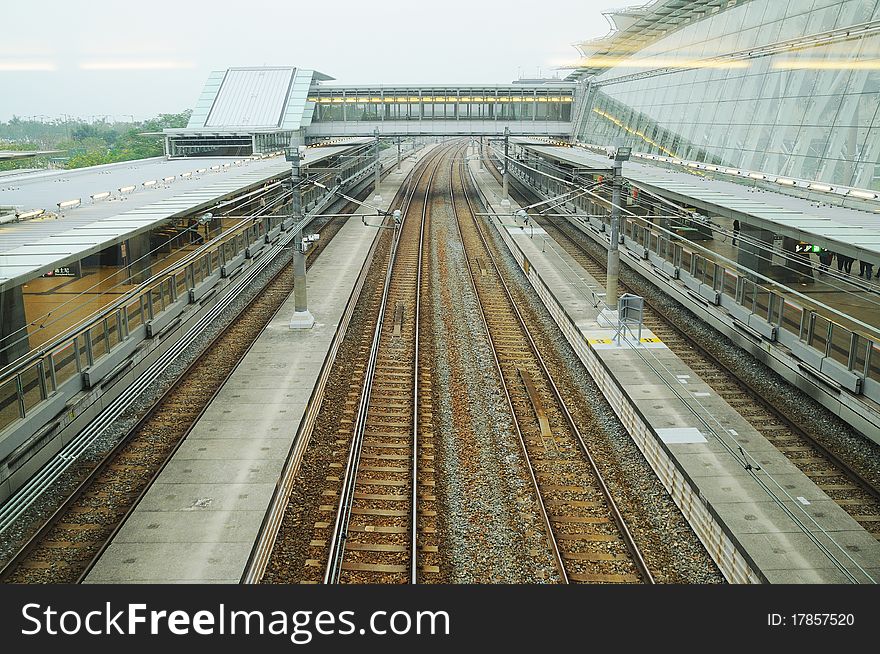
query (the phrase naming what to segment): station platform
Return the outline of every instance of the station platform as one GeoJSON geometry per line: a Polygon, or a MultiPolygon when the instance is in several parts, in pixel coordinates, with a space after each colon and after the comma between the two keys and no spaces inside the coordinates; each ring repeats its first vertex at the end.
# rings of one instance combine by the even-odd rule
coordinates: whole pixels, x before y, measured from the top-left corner
{"type": "MultiPolygon", "coordinates": [[[[292,294],[263,332],[112,541],[86,579],[86,583],[240,583],[289,452],[294,447],[297,434],[347,302],[379,230],[352,218],[335,236],[308,271],[309,308],[317,322],[309,330],[291,330],[288,325],[295,308],[292,294]]],[[[402,181],[428,147],[402,165],[403,174],[389,173],[380,187],[383,208],[388,209],[402,181]]]]}
{"type": "MultiPolygon", "coordinates": [[[[129,279],[124,266],[80,265],[79,276],[54,275],[38,277],[22,285],[22,297],[24,304],[25,315],[31,325],[38,323],[40,328],[30,330],[28,335],[30,349],[38,348],[112,303],[121,296],[135,289],[138,284],[129,279]]],[[[193,240],[168,252],[156,251],[149,255],[149,268],[153,274],[160,274],[203,245],[202,240],[193,240]]],[[[222,232],[233,227],[245,218],[235,216],[216,219],[217,232],[222,232]]]]}
{"type": "MultiPolygon", "coordinates": [[[[810,255],[803,261],[812,267],[812,276],[805,276],[800,281],[787,283],[792,290],[786,291],[781,285],[776,287],[777,292],[790,301],[819,314],[827,313],[825,307],[830,307],[840,312],[833,317],[835,321],[856,332],[865,333],[864,325],[880,326],[880,279],[874,277],[870,280],[858,277],[859,261],[854,262],[851,274],[837,270],[837,260],[832,261],[829,271],[820,273],[817,255],[810,255]]],[[[724,266],[724,260],[736,261],[738,249],[730,236],[718,236],[710,240],[700,241],[700,245],[719,256],[714,259],[724,266]]],[[[712,221],[719,223],[729,231],[733,231],[733,219],[718,217],[712,221]]],[[[873,269],[876,275],[880,261],[879,256],[873,269]]]]}
{"type": "MultiPolygon", "coordinates": [[[[698,245],[712,252],[722,267],[738,260],[739,252],[731,236],[734,220],[792,239],[823,246],[856,259],[850,274],[837,271],[835,261],[829,274],[817,275],[819,263],[815,256],[803,255],[802,263],[813,268],[812,275],[797,276],[798,280],[779,280],[795,292],[786,293],[794,303],[821,314],[828,314],[826,306],[839,312],[828,317],[851,329],[873,338],[875,333],[865,327],[880,325],[880,279],[874,277],[870,280],[858,277],[860,259],[873,264],[874,274],[880,269],[880,235],[875,214],[838,206],[821,206],[804,198],[656,166],[634,159],[624,163],[623,175],[637,188],[650,190],[686,207],[696,207],[711,215],[711,222],[726,230],[727,235],[713,231],[714,238],[698,241],[698,245]]],[[[589,172],[607,172],[610,161],[591,151],[578,147],[564,147],[525,137],[516,137],[511,142],[537,155],[589,172]]],[[[767,265],[764,274],[774,278],[773,268],[767,265]]]]}
{"type": "MultiPolygon", "coordinates": [[[[79,170],[36,173],[0,187],[0,204],[46,210],[47,214],[34,219],[0,225],[0,290],[15,286],[146,232],[172,218],[186,216],[290,173],[290,166],[281,155],[259,159],[222,159],[148,160],[92,167],[79,170]],[[79,198],[81,205],[68,209],[59,209],[54,203],[79,198]],[[97,201],[90,200],[88,195],[106,191],[110,197],[97,201]]],[[[363,146],[363,139],[354,139],[344,144],[309,149],[302,163],[306,169],[352,148],[363,146]]]]}
{"type": "Polygon", "coordinates": [[[524,229],[513,217],[519,205],[501,206],[501,188],[489,172],[469,163],[495,217],[492,222],[510,248],[553,317],[670,493],[730,582],[805,583],[875,583],[880,580],[880,543],[793,465],[757,430],[646,328],[639,343],[633,336],[615,343],[616,326],[594,306],[594,292],[605,293],[601,285],[540,227],[524,229]]]}

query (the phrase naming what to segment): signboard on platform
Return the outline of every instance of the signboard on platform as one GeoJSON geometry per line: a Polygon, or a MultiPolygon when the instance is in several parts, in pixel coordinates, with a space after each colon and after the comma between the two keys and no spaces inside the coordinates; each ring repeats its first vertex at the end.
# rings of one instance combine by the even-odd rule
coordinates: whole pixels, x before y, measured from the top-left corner
{"type": "Polygon", "coordinates": [[[59,276],[66,277],[75,277],[76,275],[72,268],[67,266],[57,268],[42,275],[42,277],[55,277],[59,276]]]}

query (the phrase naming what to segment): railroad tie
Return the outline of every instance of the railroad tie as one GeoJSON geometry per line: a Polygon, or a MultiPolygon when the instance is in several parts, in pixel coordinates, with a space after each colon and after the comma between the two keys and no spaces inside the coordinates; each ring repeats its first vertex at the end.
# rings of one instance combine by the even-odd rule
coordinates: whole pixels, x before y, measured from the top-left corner
{"type": "Polygon", "coordinates": [[[542,402],[533,382],[530,374],[521,367],[518,371],[525,387],[540,427],[541,437],[546,440],[552,440],[552,435],[548,418],[542,402]]]}

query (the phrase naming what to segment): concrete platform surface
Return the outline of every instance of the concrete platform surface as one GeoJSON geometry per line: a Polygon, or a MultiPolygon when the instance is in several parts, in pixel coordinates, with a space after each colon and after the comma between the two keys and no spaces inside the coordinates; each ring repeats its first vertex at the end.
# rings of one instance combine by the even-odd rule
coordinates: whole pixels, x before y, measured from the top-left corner
{"type": "MultiPolygon", "coordinates": [[[[340,230],[308,271],[309,308],[317,321],[312,329],[291,330],[288,323],[295,309],[291,294],[213,401],[87,577],[87,583],[238,583],[241,579],[283,467],[349,297],[374,239],[380,231],[353,218],[340,230]]],[[[381,187],[382,195],[390,202],[406,175],[389,174],[381,187]]],[[[413,165],[408,161],[404,172],[413,165]]]]}
{"type": "Polygon", "coordinates": [[[547,234],[520,228],[514,215],[519,206],[501,207],[501,188],[490,174],[471,161],[471,168],[498,217],[492,221],[508,233],[578,328],[593,351],[622,386],[628,403],[637,409],[700,495],[730,534],[744,556],[772,583],[870,583],[880,581],[880,543],[788,460],[768,440],[648,330],[643,331],[641,344],[634,339],[614,343],[615,330],[598,320],[600,312],[591,300],[605,289],[547,234]]]}

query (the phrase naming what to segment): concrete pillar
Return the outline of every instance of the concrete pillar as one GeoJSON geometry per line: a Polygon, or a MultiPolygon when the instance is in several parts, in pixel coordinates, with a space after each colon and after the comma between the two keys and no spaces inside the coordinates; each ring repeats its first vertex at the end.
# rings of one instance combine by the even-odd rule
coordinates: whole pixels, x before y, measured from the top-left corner
{"type": "Polygon", "coordinates": [[[374,132],[375,140],[375,153],[374,186],[374,201],[381,202],[382,198],[380,193],[381,175],[380,153],[379,142],[379,129],[375,128],[374,132]]]}
{"type": "Polygon", "coordinates": [[[0,366],[4,366],[27,354],[30,348],[28,339],[26,314],[22,286],[0,291],[0,366]]]}
{"type": "Polygon", "coordinates": [[[789,237],[783,237],[783,249],[785,260],[785,268],[773,267],[773,278],[782,281],[798,283],[809,283],[814,281],[813,271],[811,264],[818,259],[811,260],[812,255],[808,253],[797,253],[795,250],[799,241],[789,237]]]}
{"type": "Polygon", "coordinates": [[[616,310],[618,301],[618,282],[620,261],[619,254],[620,211],[621,193],[621,182],[622,162],[614,161],[612,187],[611,228],[610,243],[608,253],[606,291],[606,303],[611,310],[616,310]]]}
{"type": "Polygon", "coordinates": [[[740,235],[737,242],[737,262],[751,270],[783,283],[810,283],[813,279],[810,256],[806,253],[796,253],[795,249],[798,241],[792,238],[777,236],[772,232],[741,221],[740,235]]]}
{"type": "Polygon", "coordinates": [[[140,284],[151,276],[150,237],[149,232],[134,236],[126,241],[124,250],[125,256],[122,263],[127,266],[128,283],[133,284],[140,284]]]}
{"type": "Polygon", "coordinates": [[[509,192],[509,165],[508,161],[509,153],[509,127],[505,127],[504,132],[504,157],[502,171],[502,196],[501,205],[504,207],[510,207],[509,192]]]}
{"type": "Polygon", "coordinates": [[[746,223],[741,221],[740,234],[737,244],[737,263],[755,272],[768,276],[772,275],[771,266],[772,257],[770,252],[773,246],[774,236],[773,232],[746,223]]]}
{"type": "MultiPolygon", "coordinates": [[[[294,271],[294,291],[295,311],[289,323],[289,329],[309,329],[314,325],[315,319],[308,309],[305,246],[303,239],[302,229],[298,228],[294,241],[293,267],[294,271]]],[[[291,178],[293,192],[291,204],[293,217],[297,222],[302,221],[303,217],[301,191],[299,187],[301,180],[301,165],[298,146],[290,149],[289,159],[292,167],[291,178]]]]}

